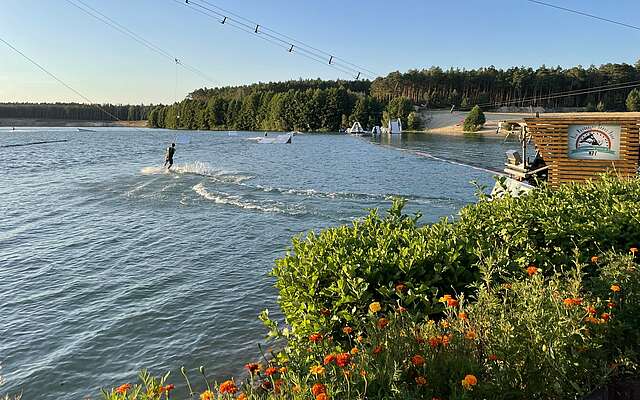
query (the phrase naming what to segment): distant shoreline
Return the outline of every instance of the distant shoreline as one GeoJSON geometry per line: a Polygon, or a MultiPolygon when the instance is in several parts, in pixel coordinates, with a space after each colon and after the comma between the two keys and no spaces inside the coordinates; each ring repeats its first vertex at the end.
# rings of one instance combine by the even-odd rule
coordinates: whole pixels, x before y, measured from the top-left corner
{"type": "Polygon", "coordinates": [[[142,128],[147,127],[147,120],[133,121],[98,121],[78,120],[56,119],[45,119],[23,118],[0,118],[0,127],[135,127],[142,128]]]}

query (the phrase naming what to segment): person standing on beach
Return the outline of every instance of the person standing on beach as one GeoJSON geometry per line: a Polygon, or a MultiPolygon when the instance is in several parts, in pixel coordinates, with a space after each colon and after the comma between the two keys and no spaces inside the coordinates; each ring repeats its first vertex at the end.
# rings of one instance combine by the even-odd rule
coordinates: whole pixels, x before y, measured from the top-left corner
{"type": "Polygon", "coordinates": [[[167,148],[165,155],[165,161],[164,166],[167,166],[168,163],[168,167],[167,170],[171,168],[173,164],[173,158],[175,151],[175,143],[172,143],[170,147],[167,148]]]}

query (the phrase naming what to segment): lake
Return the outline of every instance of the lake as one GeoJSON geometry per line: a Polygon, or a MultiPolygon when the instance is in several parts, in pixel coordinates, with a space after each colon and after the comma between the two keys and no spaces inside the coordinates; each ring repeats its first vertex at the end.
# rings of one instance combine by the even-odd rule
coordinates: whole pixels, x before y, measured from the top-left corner
{"type": "Polygon", "coordinates": [[[259,356],[257,345],[267,333],[255,316],[265,307],[278,317],[273,279],[268,275],[275,259],[284,255],[293,235],[343,224],[366,215],[369,208],[387,209],[393,195],[409,198],[406,212],[421,212],[424,224],[455,215],[462,206],[474,202],[474,182],[491,187],[494,179],[486,169],[502,169],[505,150],[519,146],[502,140],[441,136],[411,135],[378,141],[335,134],[307,134],[295,136],[291,145],[260,144],[248,139],[262,134],[245,132],[201,132],[113,128],[97,128],[94,133],[68,128],[21,128],[14,131],[0,128],[0,146],[52,140],[68,140],[64,142],[2,148],[0,199],[0,361],[6,382],[0,392],[24,392],[24,398],[41,400],[99,398],[99,388],[135,381],[137,372],[145,366],[158,375],[171,370],[175,381],[180,381],[179,366],[195,371],[202,364],[214,379],[242,373],[243,365],[259,356]],[[189,144],[178,144],[172,174],[162,170],[164,148],[178,136],[186,136],[189,144]]]}

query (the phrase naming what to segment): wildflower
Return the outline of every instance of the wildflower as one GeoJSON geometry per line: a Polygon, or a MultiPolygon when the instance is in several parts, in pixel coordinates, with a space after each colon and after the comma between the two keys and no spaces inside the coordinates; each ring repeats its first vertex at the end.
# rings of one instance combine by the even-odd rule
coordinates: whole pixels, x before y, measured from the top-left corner
{"type": "Polygon", "coordinates": [[[603,313],[602,312],[601,317],[605,322],[610,320],[611,316],[609,313],[603,313]]]}
{"type": "Polygon", "coordinates": [[[446,329],[450,327],[450,323],[446,320],[444,320],[444,319],[440,321],[440,324],[442,328],[446,329]]]}
{"type": "Polygon", "coordinates": [[[313,385],[311,389],[312,394],[317,397],[318,396],[321,394],[326,394],[326,386],[320,383],[317,383],[313,385]]]}
{"type": "Polygon", "coordinates": [[[586,309],[587,313],[591,315],[595,315],[597,312],[597,311],[594,307],[590,306],[587,306],[586,309]]]}
{"type": "Polygon", "coordinates": [[[175,389],[175,385],[171,384],[164,386],[160,386],[160,389],[159,387],[161,394],[162,392],[166,392],[168,393],[173,390],[175,389]]]}
{"type": "Polygon", "coordinates": [[[303,390],[302,389],[299,385],[294,385],[292,388],[292,392],[295,393],[299,393],[303,390]]]}
{"type": "Polygon", "coordinates": [[[498,359],[497,355],[493,354],[491,354],[486,358],[490,361],[497,361],[498,359]]]}
{"type": "Polygon", "coordinates": [[[403,313],[407,311],[407,308],[403,307],[404,306],[400,306],[395,310],[399,313],[403,313]]]}
{"type": "Polygon", "coordinates": [[[350,326],[346,326],[342,329],[343,331],[346,335],[349,335],[353,332],[353,328],[349,327],[350,326]]]}
{"type": "Polygon", "coordinates": [[[465,338],[469,340],[473,340],[476,339],[477,336],[474,330],[470,330],[466,332],[465,337],[465,338]]]}
{"type": "Polygon", "coordinates": [[[395,290],[398,292],[402,293],[406,292],[408,288],[407,287],[404,283],[401,282],[395,285],[395,290]]]}
{"type": "Polygon", "coordinates": [[[317,366],[313,366],[310,368],[310,372],[316,375],[320,375],[324,374],[325,370],[325,368],[319,365],[315,365],[317,366]]]}
{"type": "Polygon", "coordinates": [[[441,344],[441,338],[439,337],[433,337],[429,339],[429,343],[432,348],[436,348],[437,346],[441,344]]]}
{"type": "Polygon", "coordinates": [[[472,386],[475,386],[477,383],[477,378],[473,375],[469,374],[465,376],[465,378],[461,381],[463,387],[467,390],[472,390],[472,386]]]}
{"type": "Polygon", "coordinates": [[[359,335],[356,340],[360,343],[362,343],[364,341],[364,337],[360,335],[359,335]]]}
{"type": "Polygon", "coordinates": [[[599,259],[599,257],[597,256],[592,256],[591,258],[591,262],[594,264],[598,263],[599,259]]]}
{"type": "Polygon", "coordinates": [[[327,400],[329,399],[327,395],[325,394],[327,393],[322,393],[318,395],[315,400],[327,400]]]}
{"type": "Polygon", "coordinates": [[[423,376],[417,376],[415,379],[416,383],[418,386],[422,386],[427,384],[427,379],[423,376]]]}
{"type": "Polygon", "coordinates": [[[222,394],[234,394],[239,390],[233,381],[234,380],[227,380],[221,384],[219,388],[219,392],[222,394]]]}
{"type": "Polygon", "coordinates": [[[350,352],[353,355],[357,354],[359,351],[360,350],[356,347],[353,347],[350,352]]]}
{"type": "Polygon", "coordinates": [[[421,355],[415,354],[411,359],[412,364],[417,367],[421,366],[425,363],[425,359],[421,355]]]}
{"type": "Polygon", "coordinates": [[[585,318],[585,322],[586,322],[594,324],[598,324],[601,322],[598,319],[591,316],[589,316],[585,318]]]}
{"type": "Polygon", "coordinates": [[[582,299],[580,298],[567,298],[563,300],[563,302],[564,304],[569,307],[577,305],[579,305],[582,303],[582,299]]]}
{"type": "Polygon", "coordinates": [[[620,292],[621,290],[620,286],[616,284],[613,284],[610,288],[611,291],[615,293],[620,292]]]}
{"type": "Polygon", "coordinates": [[[309,340],[314,343],[316,343],[322,340],[322,334],[318,333],[314,333],[309,336],[309,340]]]}
{"type": "Polygon", "coordinates": [[[335,354],[330,354],[324,357],[323,365],[327,365],[334,361],[336,358],[335,354]]]}
{"type": "Polygon", "coordinates": [[[320,313],[324,316],[328,316],[332,313],[331,312],[330,310],[326,308],[322,308],[320,311],[320,313]]]}
{"type": "Polygon", "coordinates": [[[382,352],[383,351],[383,347],[381,346],[377,346],[373,349],[372,353],[375,355],[376,355],[382,352]]]}
{"type": "Polygon", "coordinates": [[[238,397],[237,400],[247,400],[247,397],[245,393],[241,393],[238,397]]]}
{"type": "Polygon", "coordinates": [[[215,395],[212,391],[208,390],[207,390],[200,394],[200,400],[215,400],[215,395]]]}
{"type": "Polygon", "coordinates": [[[459,304],[458,300],[453,299],[449,299],[447,302],[447,305],[450,307],[455,307],[459,306],[459,304]]]}
{"type": "Polygon", "coordinates": [[[281,367],[279,370],[280,373],[283,374],[287,372],[288,371],[287,367],[281,367]]]}
{"type": "Polygon", "coordinates": [[[119,394],[124,394],[129,390],[132,388],[131,384],[126,383],[128,384],[124,384],[115,389],[115,392],[119,394]]]}
{"type": "Polygon", "coordinates": [[[348,365],[350,361],[351,355],[348,353],[341,353],[336,356],[336,364],[340,367],[344,367],[348,365]]]}
{"type": "Polygon", "coordinates": [[[281,392],[281,387],[284,383],[285,382],[281,379],[277,379],[274,383],[274,391],[277,395],[278,394],[281,392]]]}
{"type": "Polygon", "coordinates": [[[278,371],[277,368],[273,367],[268,367],[267,369],[266,367],[265,374],[267,376],[271,376],[275,374],[278,371]]]}
{"type": "Polygon", "coordinates": [[[385,318],[380,318],[377,323],[377,326],[381,329],[383,329],[389,324],[389,320],[385,318]]]}
{"type": "Polygon", "coordinates": [[[459,319],[463,320],[467,320],[467,313],[465,312],[460,312],[458,315],[459,319]]]}
{"type": "Polygon", "coordinates": [[[441,302],[445,303],[452,299],[452,296],[447,294],[445,295],[439,299],[439,302],[441,302]]]}
{"type": "Polygon", "coordinates": [[[638,248],[636,247],[631,247],[630,250],[631,253],[635,256],[635,255],[638,251],[638,248]]]}
{"type": "Polygon", "coordinates": [[[372,302],[369,306],[369,311],[372,313],[376,313],[380,311],[381,310],[381,306],[379,302],[372,302]]]}
{"type": "Polygon", "coordinates": [[[443,346],[448,346],[453,336],[454,335],[450,334],[448,335],[444,335],[440,337],[441,342],[443,346]]]}
{"type": "Polygon", "coordinates": [[[256,363],[249,363],[245,365],[245,368],[252,374],[260,370],[260,365],[256,363]]]}
{"type": "Polygon", "coordinates": [[[611,308],[615,308],[616,307],[616,303],[610,300],[609,300],[607,304],[607,307],[611,309],[611,308]]]}
{"type": "Polygon", "coordinates": [[[529,276],[532,276],[538,273],[539,271],[539,269],[533,265],[531,265],[527,268],[527,272],[529,276]]]}

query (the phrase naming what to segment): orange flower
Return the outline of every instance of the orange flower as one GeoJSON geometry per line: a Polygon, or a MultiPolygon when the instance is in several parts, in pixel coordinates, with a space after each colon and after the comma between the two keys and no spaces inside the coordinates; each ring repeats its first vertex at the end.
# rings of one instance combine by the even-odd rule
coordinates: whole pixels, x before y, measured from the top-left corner
{"type": "Polygon", "coordinates": [[[382,352],[383,351],[383,347],[381,346],[377,346],[373,349],[372,353],[375,355],[376,355],[382,352]]]}
{"type": "Polygon", "coordinates": [[[318,333],[314,333],[309,336],[309,340],[314,343],[316,343],[322,340],[322,334],[318,333]]]}
{"type": "Polygon", "coordinates": [[[321,394],[326,394],[326,386],[320,383],[317,383],[313,385],[311,389],[312,394],[317,397],[318,396],[321,394]]]}
{"type": "Polygon", "coordinates": [[[429,343],[432,348],[436,348],[438,345],[442,343],[441,338],[439,337],[431,337],[433,338],[429,338],[429,343]]]}
{"type": "Polygon", "coordinates": [[[418,367],[423,365],[425,363],[425,359],[421,355],[415,354],[411,359],[411,361],[413,365],[418,367]]]}
{"type": "Polygon", "coordinates": [[[592,256],[591,258],[591,262],[594,264],[598,263],[599,259],[599,257],[597,256],[592,256]]]}
{"type": "Polygon", "coordinates": [[[353,332],[353,328],[349,327],[350,326],[346,326],[342,329],[343,331],[346,335],[352,334],[351,333],[353,332]]]}
{"type": "Polygon", "coordinates": [[[450,307],[455,307],[459,306],[459,304],[458,300],[453,299],[449,299],[448,301],[447,299],[447,305],[450,307]]]}
{"type": "Polygon", "coordinates": [[[477,383],[477,378],[473,375],[469,374],[465,376],[465,377],[462,381],[462,386],[467,390],[471,390],[473,385],[474,387],[477,383]]]}
{"type": "Polygon", "coordinates": [[[529,276],[532,276],[538,273],[539,271],[539,269],[533,265],[531,265],[527,268],[527,272],[529,276]]]}
{"type": "Polygon", "coordinates": [[[249,363],[245,365],[245,368],[252,374],[260,370],[260,365],[256,363],[249,363]]]}
{"type": "Polygon", "coordinates": [[[466,312],[460,312],[458,315],[458,317],[462,320],[467,320],[467,316],[466,312]]]}
{"type": "Polygon", "coordinates": [[[423,376],[417,376],[415,379],[416,383],[418,386],[422,386],[427,384],[427,379],[423,376]]]}
{"type": "Polygon", "coordinates": [[[287,372],[288,371],[287,367],[281,367],[279,370],[280,373],[283,374],[287,372]]]}
{"type": "Polygon", "coordinates": [[[440,321],[440,324],[442,328],[446,329],[450,327],[450,323],[446,320],[444,320],[444,319],[440,321]]]}
{"type": "Polygon", "coordinates": [[[247,400],[247,397],[245,393],[241,393],[238,397],[237,400],[247,400]]]}
{"type": "Polygon", "coordinates": [[[327,365],[334,361],[336,358],[335,354],[330,354],[324,357],[324,365],[327,365]]]}
{"type": "Polygon", "coordinates": [[[439,299],[439,301],[445,303],[452,299],[452,296],[447,294],[445,295],[439,299]]]}
{"type": "Polygon", "coordinates": [[[591,315],[595,315],[597,312],[597,311],[594,307],[590,306],[587,306],[586,309],[587,313],[591,315]]]}
{"type": "Polygon", "coordinates": [[[466,332],[465,337],[465,338],[469,340],[473,340],[476,339],[477,336],[474,330],[470,330],[466,332]]]}
{"type": "Polygon", "coordinates": [[[585,321],[589,323],[596,324],[602,323],[600,321],[600,320],[591,316],[589,316],[585,318],[585,321]]]}
{"type": "Polygon", "coordinates": [[[493,354],[491,354],[486,358],[490,361],[497,361],[498,359],[497,355],[493,354]]]}
{"type": "Polygon", "coordinates": [[[604,321],[609,321],[611,317],[612,316],[608,313],[603,313],[602,312],[601,317],[604,321]]]}
{"type": "Polygon", "coordinates": [[[612,292],[616,293],[621,291],[621,289],[619,285],[615,284],[613,284],[610,288],[612,292]]]}
{"type": "Polygon", "coordinates": [[[265,371],[265,375],[270,376],[274,375],[278,370],[274,367],[267,367],[265,371]]]}
{"type": "Polygon", "coordinates": [[[200,400],[215,400],[215,395],[212,391],[208,390],[207,390],[200,394],[200,400]]]}
{"type": "Polygon", "coordinates": [[[571,307],[572,306],[579,305],[582,303],[582,299],[580,298],[567,298],[563,300],[563,303],[567,306],[571,307]]]}
{"type": "Polygon", "coordinates": [[[165,392],[169,393],[171,391],[175,389],[175,386],[172,384],[171,384],[164,386],[160,386],[160,392],[165,392]]]}
{"type": "Polygon", "coordinates": [[[395,290],[398,292],[403,293],[407,291],[407,286],[403,283],[401,282],[395,285],[395,290]]]}
{"type": "Polygon", "coordinates": [[[385,318],[380,318],[377,323],[377,326],[381,329],[383,329],[389,324],[389,320],[385,318]]]}
{"type": "Polygon", "coordinates": [[[608,307],[608,308],[612,309],[610,308],[614,308],[616,307],[616,303],[612,301],[608,301],[607,305],[608,307]]]}
{"type": "Polygon", "coordinates": [[[369,311],[372,313],[376,313],[380,311],[381,310],[381,306],[379,302],[372,302],[369,306],[369,311]]]}
{"type": "Polygon", "coordinates": [[[124,384],[115,389],[115,392],[119,394],[124,394],[129,390],[132,388],[131,384],[126,383],[128,384],[124,384]]]}
{"type": "Polygon", "coordinates": [[[310,368],[310,372],[316,375],[320,375],[324,374],[325,370],[325,368],[319,365],[315,365],[317,366],[313,366],[310,368]]]}
{"type": "Polygon", "coordinates": [[[326,393],[322,393],[317,396],[316,395],[316,400],[329,400],[328,395],[327,397],[326,393]]]}
{"type": "Polygon", "coordinates": [[[219,388],[219,392],[222,394],[235,394],[238,390],[237,386],[235,384],[232,380],[227,380],[221,384],[219,388]]]}
{"type": "Polygon", "coordinates": [[[353,347],[350,352],[353,355],[357,354],[359,351],[360,350],[356,347],[353,347]]]}
{"type": "Polygon", "coordinates": [[[356,340],[360,343],[362,343],[364,341],[364,337],[360,335],[359,335],[356,340]]]}
{"type": "Polygon", "coordinates": [[[340,367],[344,367],[348,365],[350,361],[351,355],[348,353],[341,353],[336,356],[336,364],[340,367]]]}
{"type": "Polygon", "coordinates": [[[451,340],[453,335],[451,334],[447,335],[444,335],[440,337],[441,342],[443,346],[448,346],[451,340]]]}

